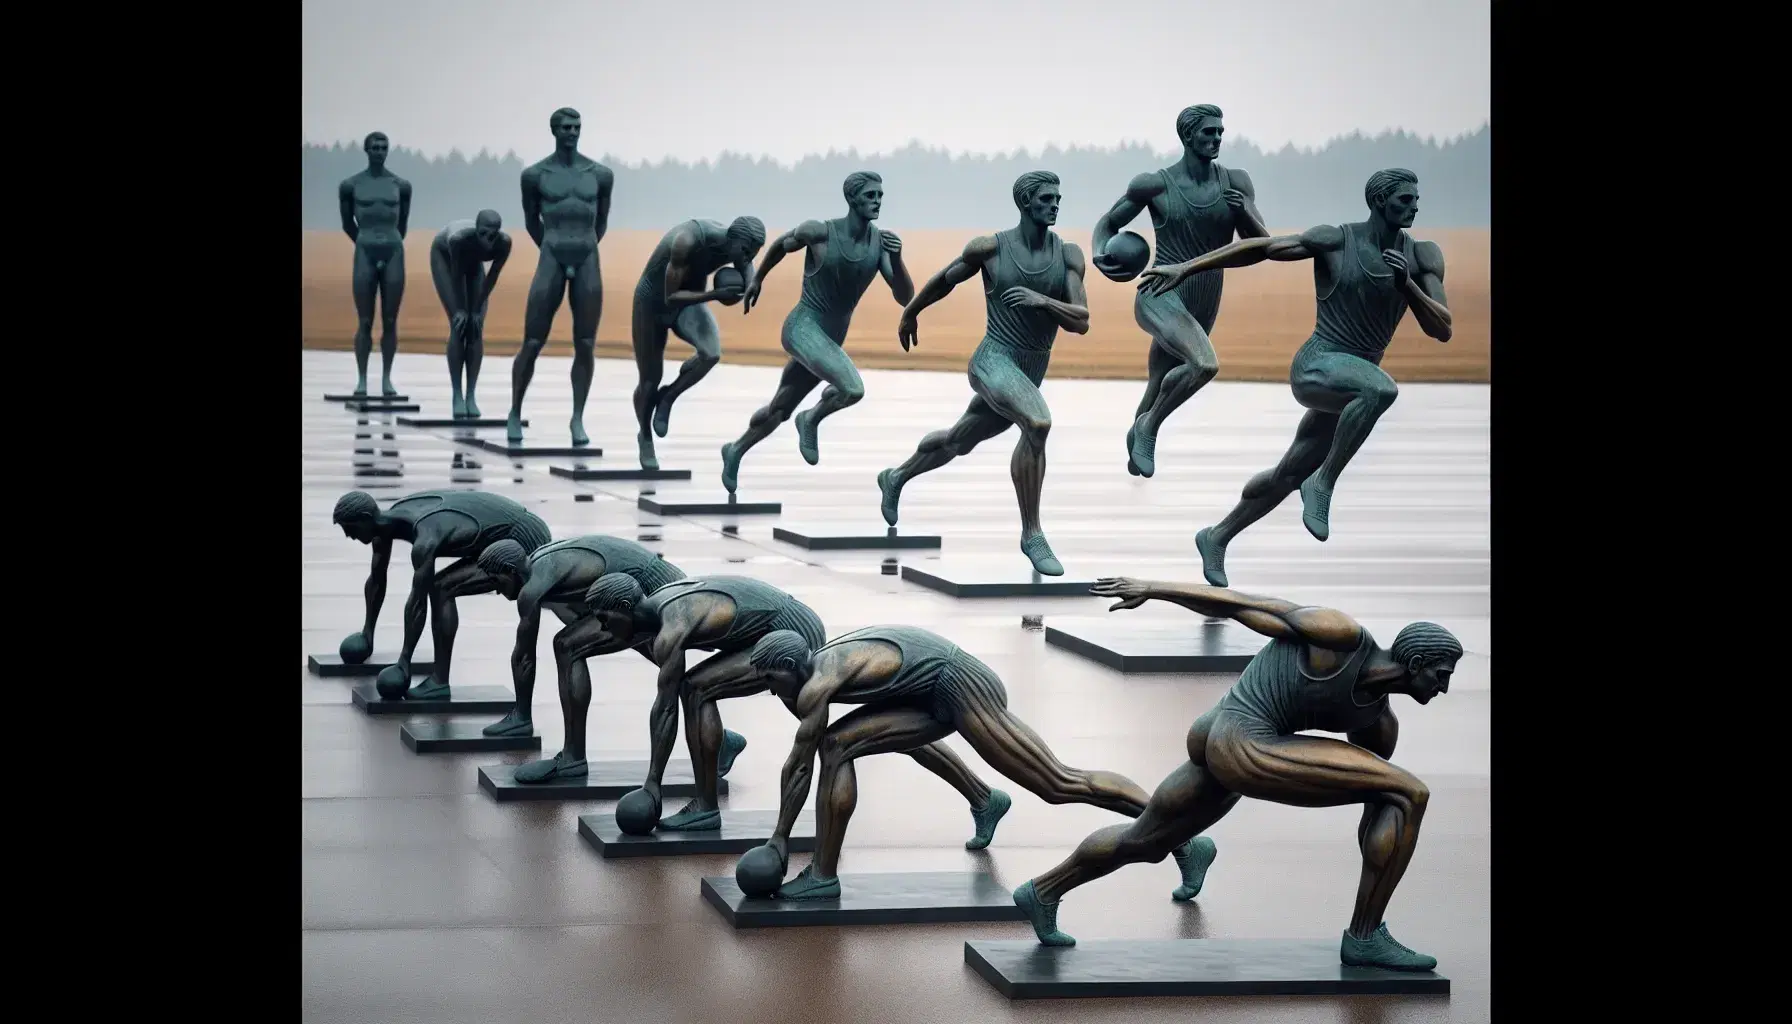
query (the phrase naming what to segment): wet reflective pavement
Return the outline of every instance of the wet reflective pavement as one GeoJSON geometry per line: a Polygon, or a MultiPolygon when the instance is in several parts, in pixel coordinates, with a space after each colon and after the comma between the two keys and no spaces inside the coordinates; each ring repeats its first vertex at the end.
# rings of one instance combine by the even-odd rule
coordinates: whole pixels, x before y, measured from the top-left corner
{"type": "MultiPolygon", "coordinates": [[[[995,580],[1025,569],[1009,467],[1013,431],[909,485],[902,498],[902,530],[943,536],[939,550],[810,550],[772,538],[777,525],[861,534],[881,530],[876,472],[905,459],[925,433],[951,425],[971,396],[962,374],[864,372],[867,399],[822,424],[820,465],[805,465],[788,422],[744,458],[739,499],[782,502],[780,514],[663,516],[639,509],[639,499],[710,500],[721,493],[719,445],[735,437],[776,386],[777,369],[723,365],[681,399],[657,448],[662,468],[692,470],[691,481],[572,481],[549,467],[634,467],[633,364],[600,359],[584,424],[601,457],[505,457],[469,442],[503,439],[503,428],[419,428],[323,399],[354,386],[348,353],[303,353],[301,718],[304,1020],[470,1022],[777,1020],[780,1024],[918,1021],[1489,1021],[1490,699],[1488,388],[1409,384],[1346,472],[1332,503],[1332,539],[1321,545],[1304,532],[1295,496],[1232,545],[1227,567],[1235,588],[1345,609],[1386,640],[1405,622],[1424,617],[1453,628],[1469,650],[1448,694],[1423,707],[1397,697],[1402,736],[1394,759],[1432,787],[1424,835],[1388,916],[1400,941],[1436,956],[1454,988],[1448,997],[1175,998],[1009,1003],[963,963],[964,941],[1027,938],[1024,923],[734,930],[699,894],[701,877],[732,874],[735,855],[604,859],[579,837],[578,815],[610,812],[612,802],[498,803],[478,790],[478,767],[541,757],[532,753],[415,753],[400,740],[405,715],[369,717],[350,702],[357,680],[307,675],[304,655],[331,652],[360,623],[369,552],[328,523],[334,500],[354,488],[387,500],[428,488],[478,488],[514,496],[542,516],[557,538],[598,531],[638,539],[691,574],[752,574],[785,588],[821,612],[831,636],[885,621],[943,633],[1001,674],[1013,708],[1069,765],[1122,772],[1149,790],[1182,761],[1185,729],[1234,681],[1231,675],[1125,675],[1044,642],[1043,625],[1107,614],[1095,597],[953,599],[900,578],[901,564],[995,580]]],[[[1223,377],[1174,414],[1160,437],[1153,480],[1127,475],[1123,442],[1143,382],[1047,380],[1043,390],[1053,412],[1042,521],[1068,576],[1200,580],[1193,532],[1224,514],[1247,479],[1281,455],[1302,412],[1283,386],[1227,383],[1223,377]]],[[[1336,938],[1348,919],[1358,880],[1357,808],[1309,810],[1245,801],[1211,831],[1221,854],[1195,904],[1172,903],[1173,864],[1135,865],[1072,893],[1059,924],[1078,939],[1336,938]]],[[[1120,820],[1091,806],[1050,806],[995,773],[960,739],[947,740],[980,775],[1015,798],[989,851],[964,851],[974,825],[959,797],[904,756],[858,762],[859,797],[840,871],[989,871],[1008,889],[1061,860],[1087,832],[1120,820]]],[[[724,701],[723,720],[750,741],[731,772],[723,809],[773,809],[795,722],[773,697],[724,701]]],[[[592,757],[643,758],[655,672],[643,658],[593,660],[592,757]]],[[[452,675],[457,686],[509,686],[515,607],[496,595],[462,599],[452,675]]],[[[567,445],[569,360],[541,358],[526,407],[528,446],[567,445]]],[[[448,382],[440,356],[400,354],[394,380],[426,418],[448,415],[448,382]]],[[[559,749],[563,733],[549,645],[555,626],[543,623],[533,707],[545,754],[559,749]]],[[[397,650],[410,568],[396,551],[374,647],[397,650]]],[[[488,359],[479,395],[486,417],[506,412],[509,360],[488,359]]],[[[1199,629],[1198,617],[1150,604],[1112,618],[1199,629]]]]}

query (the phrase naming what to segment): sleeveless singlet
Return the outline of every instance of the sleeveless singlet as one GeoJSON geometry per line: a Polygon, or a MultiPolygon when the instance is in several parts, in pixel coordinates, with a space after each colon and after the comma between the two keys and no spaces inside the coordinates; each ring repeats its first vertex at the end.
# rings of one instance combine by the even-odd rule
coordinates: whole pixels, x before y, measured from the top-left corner
{"type": "Polygon", "coordinates": [[[1276,639],[1264,647],[1247,666],[1238,680],[1216,706],[1216,710],[1236,712],[1270,725],[1279,736],[1312,730],[1336,733],[1355,732],[1376,722],[1388,702],[1385,695],[1366,706],[1356,704],[1353,691],[1374,642],[1366,630],[1359,646],[1338,670],[1324,677],[1311,676],[1304,664],[1305,643],[1276,639]]]}
{"type": "Polygon", "coordinates": [[[762,581],[747,577],[718,575],[682,579],[668,583],[648,595],[636,608],[636,621],[651,627],[646,632],[656,632],[663,607],[672,600],[694,593],[718,593],[730,598],[736,606],[733,622],[726,636],[699,646],[703,649],[726,653],[748,650],[763,637],[776,630],[791,630],[803,636],[813,650],[826,643],[825,628],[814,611],[787,593],[762,581]]]}
{"type": "Polygon", "coordinates": [[[1230,243],[1235,230],[1234,214],[1221,195],[1232,186],[1227,170],[1217,162],[1211,165],[1219,187],[1210,203],[1197,205],[1189,196],[1187,190],[1172,174],[1173,167],[1158,171],[1166,185],[1160,200],[1164,212],[1161,218],[1153,211],[1152,221],[1155,238],[1154,266],[1186,262],[1230,243]]]}
{"type": "Polygon", "coordinates": [[[477,523],[478,533],[472,544],[438,552],[440,557],[476,557],[489,545],[504,539],[516,540],[528,554],[550,542],[551,535],[545,523],[537,516],[509,497],[482,491],[424,491],[401,498],[386,510],[386,514],[410,519],[413,525],[420,525],[428,516],[451,511],[465,516],[477,523]]]}
{"type": "MultiPolygon", "coordinates": [[[[1377,363],[1393,338],[1396,328],[1408,310],[1407,299],[1395,285],[1394,273],[1375,255],[1376,269],[1369,266],[1360,250],[1359,225],[1343,224],[1344,246],[1331,289],[1317,293],[1317,316],[1313,339],[1377,363]]],[[[1412,236],[1402,230],[1399,243],[1411,273],[1419,273],[1412,236]]]]}
{"type": "Polygon", "coordinates": [[[1019,351],[1050,352],[1059,330],[1059,324],[1042,310],[1011,308],[1002,301],[1002,295],[1012,287],[1023,286],[1057,301],[1066,301],[1068,294],[1062,239],[1053,232],[1048,232],[1048,245],[1041,265],[1031,266],[1025,260],[1040,261],[1042,257],[1027,250],[1018,228],[1002,230],[996,234],[997,254],[983,268],[987,323],[985,341],[1019,351]]]}
{"type": "MultiPolygon", "coordinates": [[[[607,535],[587,535],[553,542],[535,550],[530,557],[531,565],[556,552],[573,549],[594,553],[605,561],[605,574],[622,573],[633,577],[641,586],[644,593],[651,594],[667,583],[683,578],[683,572],[658,554],[633,541],[607,535]]],[[[581,585],[573,596],[581,600],[588,587],[581,585]]]]}
{"type": "Polygon", "coordinates": [[[871,226],[866,242],[856,248],[841,220],[826,221],[827,237],[824,259],[813,268],[805,267],[799,302],[790,315],[806,312],[813,314],[835,340],[843,342],[855,307],[879,272],[881,263],[881,233],[875,226],[871,226]]]}
{"type": "Polygon", "coordinates": [[[892,700],[926,700],[951,683],[951,674],[968,657],[955,644],[930,631],[913,626],[879,625],[854,631],[829,641],[824,648],[861,640],[874,640],[892,644],[901,651],[902,666],[892,678],[872,685],[850,684],[834,694],[834,702],[866,704],[892,700]]]}

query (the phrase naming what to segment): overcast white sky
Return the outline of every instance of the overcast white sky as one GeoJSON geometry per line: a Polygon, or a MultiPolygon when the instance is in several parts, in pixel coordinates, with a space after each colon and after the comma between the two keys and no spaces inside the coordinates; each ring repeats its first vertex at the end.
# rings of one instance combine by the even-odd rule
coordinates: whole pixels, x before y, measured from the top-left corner
{"type": "Polygon", "coordinates": [[[381,129],[400,145],[430,153],[514,150],[528,160],[551,151],[548,115],[562,105],[582,111],[585,153],[628,160],[711,157],[723,151],[764,154],[785,162],[832,149],[883,153],[916,139],[960,153],[1145,140],[1162,151],[1175,147],[1174,117],[1187,104],[1211,101],[1225,110],[1228,132],[1266,146],[1316,146],[1337,135],[1400,128],[1443,138],[1474,130],[1490,116],[1489,0],[891,0],[882,4],[836,0],[304,0],[303,131],[305,141],[334,142],[381,129]]]}

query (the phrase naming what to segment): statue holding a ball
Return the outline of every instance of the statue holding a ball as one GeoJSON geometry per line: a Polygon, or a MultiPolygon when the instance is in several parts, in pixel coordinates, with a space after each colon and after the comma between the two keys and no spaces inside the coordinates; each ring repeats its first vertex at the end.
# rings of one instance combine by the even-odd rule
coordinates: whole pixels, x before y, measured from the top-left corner
{"type": "Polygon", "coordinates": [[[478,491],[425,491],[402,497],[385,510],[366,492],[352,491],[339,498],[331,519],[349,538],[372,546],[372,565],[365,589],[366,615],[362,630],[344,639],[339,651],[345,664],[361,664],[371,655],[375,627],[385,594],[388,568],[394,542],[401,541],[411,544],[412,587],[404,606],[404,641],[398,660],[380,672],[375,685],[384,699],[445,699],[450,691],[449,678],[452,649],[458,625],[455,598],[495,591],[497,583],[477,566],[477,557],[491,544],[510,538],[529,553],[551,541],[549,529],[540,518],[509,497],[478,491]],[[432,676],[413,690],[409,689],[411,662],[427,617],[431,625],[435,668],[432,676]],[[459,559],[439,574],[434,567],[437,558],[459,559]]]}
{"type": "MultiPolygon", "coordinates": [[[[1097,222],[1092,236],[1093,266],[1113,281],[1128,281],[1140,274],[1151,254],[1143,238],[1123,228],[1149,208],[1157,247],[1155,265],[1180,264],[1231,243],[1235,238],[1267,237],[1269,233],[1255,204],[1255,189],[1247,173],[1216,162],[1224,130],[1220,108],[1202,103],[1182,110],[1175,124],[1185,155],[1175,166],[1141,174],[1131,181],[1124,196],[1097,222]]],[[[1126,440],[1129,473],[1146,477],[1154,475],[1156,434],[1167,417],[1218,373],[1218,362],[1209,338],[1217,317],[1222,287],[1222,271],[1214,270],[1186,279],[1169,292],[1141,291],[1135,301],[1135,320],[1153,338],[1148,359],[1148,381],[1126,440]]]]}

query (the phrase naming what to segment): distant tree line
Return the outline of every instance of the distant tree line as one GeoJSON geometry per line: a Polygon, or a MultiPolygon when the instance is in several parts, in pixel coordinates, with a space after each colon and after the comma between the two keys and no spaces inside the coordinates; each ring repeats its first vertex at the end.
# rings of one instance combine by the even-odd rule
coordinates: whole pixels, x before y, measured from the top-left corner
{"type": "MultiPolygon", "coordinates": [[[[1065,184],[1059,226],[1087,231],[1139,172],[1167,166],[1182,154],[1134,144],[1110,148],[1049,147],[1041,154],[958,155],[913,143],[893,153],[862,157],[853,151],[810,156],[787,168],[768,158],[729,154],[691,164],[673,160],[629,164],[600,156],[617,176],[610,228],[662,231],[693,216],[721,220],[752,213],[776,233],[806,218],[839,216],[844,202],[839,186],[847,174],[863,168],[881,173],[888,193],[882,218],[892,229],[983,228],[1000,225],[1016,216],[1009,197],[1012,180],[1030,169],[1054,170],[1065,184]]],[[[1421,180],[1420,227],[1484,227],[1490,224],[1490,128],[1485,125],[1471,134],[1441,142],[1402,132],[1342,137],[1316,149],[1261,150],[1247,140],[1228,140],[1220,162],[1250,172],[1265,219],[1276,228],[1355,220],[1365,214],[1361,190],[1369,174],[1384,167],[1409,167],[1421,180]]],[[[483,151],[470,159],[458,151],[434,159],[399,145],[387,165],[415,186],[411,224],[430,229],[488,208],[498,210],[507,225],[521,232],[519,176],[526,163],[513,152],[497,157],[483,151]]],[[[327,145],[305,143],[302,149],[304,227],[310,229],[339,228],[337,183],[366,166],[357,141],[327,145]]]]}

